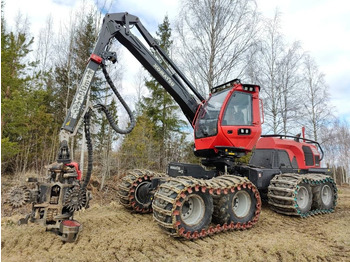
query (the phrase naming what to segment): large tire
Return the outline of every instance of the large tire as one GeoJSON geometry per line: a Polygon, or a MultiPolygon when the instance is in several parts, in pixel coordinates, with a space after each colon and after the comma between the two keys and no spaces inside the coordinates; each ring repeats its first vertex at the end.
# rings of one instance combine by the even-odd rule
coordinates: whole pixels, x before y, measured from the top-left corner
{"type": "Polygon", "coordinates": [[[153,177],[154,173],[144,170],[135,170],[129,171],[126,176],[122,178],[121,182],[118,188],[118,193],[121,204],[125,207],[133,210],[139,213],[148,213],[152,212],[152,202],[153,194],[148,190],[151,183],[151,178],[153,177]]]}
{"type": "Polygon", "coordinates": [[[239,223],[242,224],[250,222],[255,216],[257,200],[254,193],[251,189],[247,188],[241,188],[241,189],[215,199],[215,207],[213,215],[213,221],[221,225],[225,224],[229,224],[232,222],[235,224],[239,223]]]}
{"type": "Polygon", "coordinates": [[[312,205],[314,209],[332,209],[335,207],[335,203],[334,186],[332,183],[328,182],[321,184],[314,187],[313,188],[313,201],[312,205]]]}
{"type": "Polygon", "coordinates": [[[212,216],[213,210],[213,200],[210,194],[199,192],[194,192],[187,195],[185,199],[182,200],[181,205],[177,208],[179,208],[179,215],[175,219],[180,222],[179,228],[184,228],[186,232],[199,232],[210,224],[212,216]]]}
{"type": "Polygon", "coordinates": [[[311,208],[312,204],[312,193],[310,185],[306,183],[301,183],[297,185],[296,202],[297,206],[297,210],[299,210],[301,214],[309,212],[311,208]]]}

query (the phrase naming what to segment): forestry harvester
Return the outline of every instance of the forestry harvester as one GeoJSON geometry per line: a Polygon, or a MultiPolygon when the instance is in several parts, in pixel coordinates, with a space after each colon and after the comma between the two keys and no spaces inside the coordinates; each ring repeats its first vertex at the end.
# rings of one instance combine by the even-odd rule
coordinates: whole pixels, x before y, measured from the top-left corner
{"type": "Polygon", "coordinates": [[[169,163],[166,174],[159,174],[144,170],[130,170],[120,183],[118,193],[122,205],[140,213],[153,212],[154,218],[161,228],[170,235],[190,239],[200,238],[226,230],[251,228],[258,221],[261,209],[261,197],[266,198],[271,208],[278,213],[302,217],[333,212],[337,201],[337,188],[328,170],[320,167],[323,156],[323,151],[318,143],[300,136],[272,135],[261,136],[262,114],[262,102],[259,98],[260,86],[251,84],[245,84],[236,79],[213,88],[207,100],[201,95],[163,50],[159,46],[156,41],[144,27],[138,17],[125,13],[113,13],[105,16],[97,43],[89,60],[83,76],[60,132],[60,148],[57,161],[48,168],[48,179],[44,181],[29,179],[36,186],[14,188],[10,193],[9,201],[15,208],[31,201],[33,211],[20,223],[38,222],[57,233],[63,241],[74,242],[81,228],[81,224],[73,219],[74,212],[88,207],[90,194],[86,188],[90,180],[92,169],[92,147],[89,129],[91,111],[97,108],[103,111],[115,131],[122,134],[131,132],[135,124],[134,116],[128,106],[118,92],[107,72],[106,65],[108,61],[115,63],[117,59],[116,53],[110,51],[110,43],[115,39],[125,46],[144,67],[166,90],[175,100],[194,129],[194,154],[202,159],[202,165],[179,163],[169,163]],[[130,118],[130,125],[124,131],[116,125],[105,105],[91,105],[89,95],[92,79],[100,66],[108,83],[126,110],[130,118]],[[78,164],[72,161],[68,145],[70,137],[74,136],[83,119],[88,149],[88,166],[86,176],[82,179],[78,164]],[[248,165],[238,164],[236,160],[250,152],[252,156],[248,165]],[[131,31],[132,26],[136,28],[145,41],[141,42],[131,31]]]}

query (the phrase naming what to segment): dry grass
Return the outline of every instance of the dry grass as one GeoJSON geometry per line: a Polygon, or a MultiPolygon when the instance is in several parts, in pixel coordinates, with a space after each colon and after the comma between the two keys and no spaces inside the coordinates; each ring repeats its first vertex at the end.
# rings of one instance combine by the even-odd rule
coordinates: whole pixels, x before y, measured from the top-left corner
{"type": "Polygon", "coordinates": [[[168,236],[155,224],[151,214],[146,215],[132,214],[115,202],[102,206],[92,203],[91,209],[77,213],[75,219],[83,223],[84,229],[81,233],[77,242],[64,244],[53,234],[46,232],[44,228],[38,225],[17,226],[16,222],[21,216],[3,217],[1,222],[2,240],[1,251],[2,261],[146,261],[288,261],[350,261],[350,187],[342,187],[340,191],[339,203],[335,213],[303,219],[279,215],[269,210],[267,204],[263,207],[260,220],[254,228],[246,231],[235,231],[221,234],[194,241],[187,241],[175,239],[168,236]]]}

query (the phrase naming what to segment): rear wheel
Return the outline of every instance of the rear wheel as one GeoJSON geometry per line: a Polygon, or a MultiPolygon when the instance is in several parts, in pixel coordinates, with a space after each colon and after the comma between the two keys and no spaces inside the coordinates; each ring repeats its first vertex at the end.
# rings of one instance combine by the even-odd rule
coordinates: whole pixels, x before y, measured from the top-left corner
{"type": "Polygon", "coordinates": [[[335,200],[334,191],[334,186],[329,181],[325,183],[317,186],[313,188],[313,196],[314,194],[313,201],[313,207],[317,209],[330,209],[334,208],[334,198],[335,200]]]}
{"type": "Polygon", "coordinates": [[[254,193],[251,189],[247,188],[243,188],[227,195],[221,197],[215,200],[215,209],[213,218],[215,222],[221,224],[221,225],[225,223],[230,224],[231,222],[235,223],[247,223],[253,219],[255,215],[257,200],[254,193]]]}

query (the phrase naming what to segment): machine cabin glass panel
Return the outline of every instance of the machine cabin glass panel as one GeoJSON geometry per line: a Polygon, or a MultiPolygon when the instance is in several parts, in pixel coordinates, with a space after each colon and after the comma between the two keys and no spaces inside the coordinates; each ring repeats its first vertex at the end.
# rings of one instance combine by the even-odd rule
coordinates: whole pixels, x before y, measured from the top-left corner
{"type": "Polygon", "coordinates": [[[222,124],[222,126],[243,126],[252,125],[252,98],[251,94],[240,92],[234,92],[231,97],[227,104],[223,117],[222,124]]]}
{"type": "Polygon", "coordinates": [[[218,129],[218,119],[221,108],[229,91],[229,89],[213,94],[209,99],[202,107],[199,112],[195,127],[195,138],[201,138],[208,137],[217,135],[218,129]]]}

